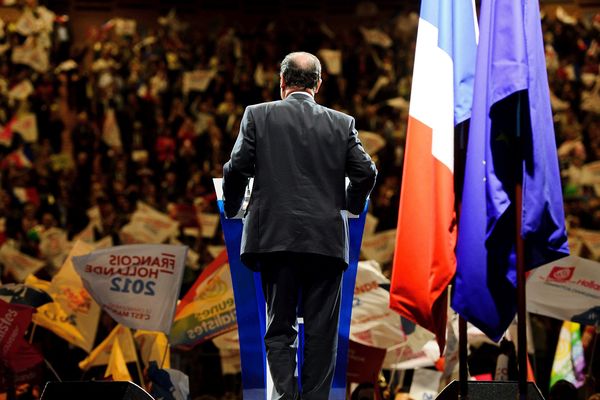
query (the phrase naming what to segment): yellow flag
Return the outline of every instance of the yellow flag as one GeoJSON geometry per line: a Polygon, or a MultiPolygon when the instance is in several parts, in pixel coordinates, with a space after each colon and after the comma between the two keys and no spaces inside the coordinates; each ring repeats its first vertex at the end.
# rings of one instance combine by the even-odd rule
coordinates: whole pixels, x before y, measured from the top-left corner
{"type": "Polygon", "coordinates": [[[170,368],[170,351],[168,345],[168,338],[164,333],[144,330],[137,330],[134,337],[140,351],[140,355],[143,363],[147,367],[150,361],[155,361],[160,368],[170,368]],[[164,364],[160,366],[164,359],[164,364]]]}
{"type": "Polygon", "coordinates": [[[568,321],[564,321],[560,332],[551,372],[550,383],[552,387],[558,380],[566,380],[572,383],[577,388],[581,387],[585,382],[585,363],[579,323],[568,321]]]}
{"type": "Polygon", "coordinates": [[[71,260],[73,256],[86,254],[92,251],[94,247],[78,240],[73,247],[64,263],[59,271],[50,282],[40,280],[30,275],[26,280],[27,284],[43,289],[53,298],[54,302],[41,306],[33,316],[33,322],[52,331],[60,337],[88,352],[92,350],[100,314],[100,308],[83,286],[81,279],[74,268],[71,260]]]}
{"type": "Polygon", "coordinates": [[[46,304],[38,308],[38,312],[33,314],[32,321],[41,326],[50,330],[63,339],[80,347],[89,352],[90,348],[83,347],[86,341],[81,333],[71,321],[73,321],[72,315],[69,315],[61,306],[57,299],[56,295],[52,290],[52,286],[51,282],[39,279],[33,275],[29,275],[25,280],[25,284],[46,291],[53,298],[54,302],[46,304]]]}
{"type": "Polygon", "coordinates": [[[126,362],[136,362],[137,358],[134,340],[130,329],[119,324],[118,324],[108,336],[83,360],[79,363],[79,367],[84,370],[86,370],[94,366],[105,365],[109,363],[111,353],[115,343],[119,343],[120,350],[125,361],[126,362]]]}
{"type": "Polygon", "coordinates": [[[119,341],[115,341],[111,351],[109,359],[108,364],[104,377],[112,377],[112,381],[131,381],[132,379],[129,373],[123,353],[119,344],[119,341]]]}

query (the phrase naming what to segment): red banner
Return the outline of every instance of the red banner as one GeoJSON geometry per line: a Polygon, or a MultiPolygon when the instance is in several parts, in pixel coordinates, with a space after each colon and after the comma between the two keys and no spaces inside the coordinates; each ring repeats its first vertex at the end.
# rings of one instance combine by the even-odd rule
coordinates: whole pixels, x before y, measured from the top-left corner
{"type": "Polygon", "coordinates": [[[28,306],[16,304],[11,304],[0,300],[0,360],[13,371],[18,372],[28,369],[39,363],[43,360],[39,352],[23,339],[23,337],[31,320],[34,309],[28,306]]]}
{"type": "Polygon", "coordinates": [[[350,340],[349,345],[347,377],[349,382],[362,383],[376,383],[386,354],[386,349],[367,346],[350,340]]]}

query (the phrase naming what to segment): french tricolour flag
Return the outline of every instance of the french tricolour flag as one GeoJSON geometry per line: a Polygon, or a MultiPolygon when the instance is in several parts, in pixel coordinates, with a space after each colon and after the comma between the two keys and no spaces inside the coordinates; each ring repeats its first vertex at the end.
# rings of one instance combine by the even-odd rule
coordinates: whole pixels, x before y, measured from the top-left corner
{"type": "Polygon", "coordinates": [[[442,351],[445,344],[447,301],[446,289],[454,274],[456,267],[456,260],[454,252],[456,240],[456,218],[454,206],[454,126],[470,118],[478,31],[474,0],[422,0],[414,65],[404,166],[399,211],[398,227],[391,285],[390,307],[405,317],[435,333],[442,351]]]}

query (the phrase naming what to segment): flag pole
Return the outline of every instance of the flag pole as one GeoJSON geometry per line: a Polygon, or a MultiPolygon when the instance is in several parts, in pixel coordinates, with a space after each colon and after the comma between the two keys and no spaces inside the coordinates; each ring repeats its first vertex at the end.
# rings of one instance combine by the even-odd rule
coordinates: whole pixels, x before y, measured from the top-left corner
{"type": "Polygon", "coordinates": [[[468,398],[468,366],[467,364],[468,352],[467,321],[463,317],[459,316],[459,384],[459,398],[464,400],[468,398]]]}
{"type": "Polygon", "coordinates": [[[526,324],[526,287],[524,253],[525,246],[523,238],[521,234],[522,228],[522,172],[521,131],[521,122],[522,92],[518,92],[516,104],[516,155],[515,170],[517,179],[515,190],[515,208],[516,230],[515,234],[516,240],[517,294],[517,324],[518,366],[518,383],[520,399],[526,399],[527,395],[527,347],[526,324]]]}
{"type": "MultiPolygon", "coordinates": [[[[454,163],[455,181],[455,196],[457,223],[458,224],[460,220],[462,200],[462,195],[464,179],[464,174],[466,159],[466,153],[468,138],[468,120],[456,126],[455,143],[455,159],[454,163]]],[[[459,367],[459,399],[465,400],[468,399],[468,345],[467,322],[463,317],[459,315],[458,325],[459,367]]]]}
{"type": "Polygon", "coordinates": [[[517,183],[515,195],[516,201],[516,231],[517,275],[517,287],[518,309],[517,319],[518,347],[518,371],[519,393],[522,398],[526,398],[527,392],[527,348],[526,325],[526,302],[524,252],[524,242],[521,236],[521,227],[522,187],[522,183],[517,183]]]}

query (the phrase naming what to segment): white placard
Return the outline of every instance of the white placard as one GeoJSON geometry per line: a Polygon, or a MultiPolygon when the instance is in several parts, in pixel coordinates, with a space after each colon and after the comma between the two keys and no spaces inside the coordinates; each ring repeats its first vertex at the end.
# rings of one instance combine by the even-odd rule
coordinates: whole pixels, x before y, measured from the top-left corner
{"type": "Polygon", "coordinates": [[[86,255],[73,257],[72,261],[86,288],[102,308],[118,322],[131,328],[159,331],[169,334],[185,266],[187,247],[171,245],[149,245],[127,245],[98,250],[86,255]]]}
{"type": "Polygon", "coordinates": [[[361,250],[365,257],[366,258],[375,260],[380,263],[386,263],[391,261],[393,257],[395,248],[396,230],[392,229],[376,233],[368,237],[363,238],[361,250]]]}
{"type": "Polygon", "coordinates": [[[416,400],[433,400],[437,397],[440,381],[442,374],[441,372],[435,370],[425,369],[416,369],[413,374],[413,378],[410,390],[410,396],[416,400]]]}

